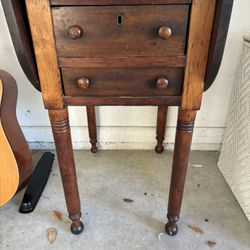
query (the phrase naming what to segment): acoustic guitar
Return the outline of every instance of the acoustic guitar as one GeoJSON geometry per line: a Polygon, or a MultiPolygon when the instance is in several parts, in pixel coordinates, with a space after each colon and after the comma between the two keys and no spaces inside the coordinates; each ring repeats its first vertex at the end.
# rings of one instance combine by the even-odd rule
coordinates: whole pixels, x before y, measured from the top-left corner
{"type": "Polygon", "coordinates": [[[0,70],[0,206],[5,204],[14,196],[16,192],[24,187],[27,183],[32,173],[32,160],[27,143],[22,132],[17,120],[16,115],[17,92],[17,88],[16,83],[14,79],[11,75],[4,71],[0,70]]]}

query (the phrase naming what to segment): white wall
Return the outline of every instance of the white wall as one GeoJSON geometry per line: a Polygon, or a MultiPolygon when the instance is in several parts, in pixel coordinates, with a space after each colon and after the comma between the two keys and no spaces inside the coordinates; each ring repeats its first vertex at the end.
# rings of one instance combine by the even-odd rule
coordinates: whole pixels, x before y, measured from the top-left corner
{"type": "MultiPolygon", "coordinates": [[[[219,150],[222,140],[223,133],[225,125],[231,90],[240,56],[242,35],[246,32],[250,30],[250,0],[235,0],[225,53],[219,74],[214,84],[204,95],[202,108],[198,115],[193,142],[193,149],[219,150]]],[[[0,6],[0,68],[8,71],[14,76],[17,81],[19,89],[19,94],[17,112],[19,121],[22,127],[27,140],[30,144],[31,148],[53,148],[53,142],[47,113],[43,108],[42,99],[40,93],[35,90],[28,81],[22,71],[16,58],[11,41],[1,5],[0,6]]],[[[100,148],[105,149],[153,149],[155,142],[156,107],[99,107],[97,111],[98,129],[98,138],[101,143],[100,148]]],[[[84,107],[70,108],[73,141],[75,149],[82,148],[89,148],[88,137],[86,125],[86,116],[84,107]]],[[[170,108],[166,138],[167,148],[172,148],[174,139],[176,119],[176,108],[170,108]]]]}

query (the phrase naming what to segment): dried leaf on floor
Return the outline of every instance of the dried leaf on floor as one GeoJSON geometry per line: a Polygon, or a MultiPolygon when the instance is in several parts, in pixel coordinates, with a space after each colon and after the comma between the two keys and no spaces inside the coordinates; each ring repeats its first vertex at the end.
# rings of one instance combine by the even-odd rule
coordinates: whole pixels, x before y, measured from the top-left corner
{"type": "Polygon", "coordinates": [[[206,242],[209,247],[214,247],[216,244],[216,242],[212,241],[208,241],[206,242]]]}
{"type": "Polygon", "coordinates": [[[193,230],[193,231],[197,233],[202,234],[204,233],[203,230],[198,227],[190,225],[188,225],[189,228],[193,230]]]}
{"type": "Polygon", "coordinates": [[[47,236],[48,240],[52,245],[56,239],[57,235],[57,229],[53,227],[52,228],[48,228],[47,231],[47,236]]]}
{"type": "Polygon", "coordinates": [[[123,201],[129,203],[131,203],[135,201],[133,200],[128,198],[124,198],[123,201]]]}
{"type": "Polygon", "coordinates": [[[57,211],[58,210],[54,210],[53,209],[54,215],[58,220],[62,221],[62,217],[63,217],[61,212],[57,211]]]}

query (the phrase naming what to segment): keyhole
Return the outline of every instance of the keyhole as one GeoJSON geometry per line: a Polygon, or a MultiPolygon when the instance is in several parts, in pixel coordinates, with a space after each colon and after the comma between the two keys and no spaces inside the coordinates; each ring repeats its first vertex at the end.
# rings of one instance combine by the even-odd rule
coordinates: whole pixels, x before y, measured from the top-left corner
{"type": "Polygon", "coordinates": [[[117,25],[119,25],[119,26],[123,25],[123,16],[122,15],[118,15],[117,18],[117,25]]]}

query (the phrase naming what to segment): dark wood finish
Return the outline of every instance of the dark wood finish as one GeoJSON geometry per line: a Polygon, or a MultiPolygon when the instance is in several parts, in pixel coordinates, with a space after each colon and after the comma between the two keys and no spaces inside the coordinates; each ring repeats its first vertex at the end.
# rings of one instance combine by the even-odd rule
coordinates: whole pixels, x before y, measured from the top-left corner
{"type": "Polygon", "coordinates": [[[1,121],[3,127],[7,138],[14,154],[18,165],[19,173],[19,184],[18,191],[25,187],[32,173],[33,168],[32,165],[32,156],[25,138],[19,125],[16,115],[17,93],[17,86],[14,78],[8,73],[4,71],[0,70],[0,78],[2,82],[5,95],[2,96],[2,107],[0,111],[1,121]]]}
{"type": "Polygon", "coordinates": [[[39,80],[35,60],[32,42],[28,22],[25,7],[25,2],[18,0],[5,0],[1,1],[12,40],[16,53],[17,57],[24,72],[29,80],[36,89],[40,90],[39,80]]]}
{"type": "Polygon", "coordinates": [[[100,5],[142,5],[149,4],[147,5],[154,4],[190,4],[192,0],[104,0],[106,1],[100,0],[69,0],[50,0],[51,4],[56,6],[59,5],[66,6],[79,5],[95,5],[93,6],[100,5]]]}
{"type": "Polygon", "coordinates": [[[83,106],[87,105],[106,106],[116,105],[135,106],[156,106],[160,105],[173,106],[180,106],[181,102],[181,97],[179,96],[154,97],[100,97],[73,97],[65,96],[64,99],[65,104],[69,106],[83,106]]]}
{"type": "Polygon", "coordinates": [[[79,196],[75,166],[72,144],[70,130],[68,114],[68,109],[63,109],[61,110],[49,110],[49,115],[55,143],[61,175],[65,196],[69,216],[72,221],[71,229],[72,233],[77,234],[81,233],[83,230],[83,225],[80,220],[81,216],[80,200],[79,196]]]}
{"type": "Polygon", "coordinates": [[[166,232],[170,235],[174,235],[178,232],[177,221],[179,220],[179,216],[180,212],[185,181],[187,168],[189,159],[189,152],[190,152],[194,123],[196,115],[196,111],[185,111],[179,110],[177,126],[174,154],[172,172],[170,190],[169,197],[168,210],[168,214],[167,216],[169,221],[166,225],[166,232]]]}
{"type": "Polygon", "coordinates": [[[179,112],[169,200],[168,216],[169,222],[166,226],[166,232],[172,235],[177,233],[177,223],[180,211],[196,110],[200,109],[206,71],[209,76],[210,69],[219,66],[214,61],[216,51],[221,52],[218,40],[224,43],[224,39],[217,38],[218,34],[223,27],[221,19],[224,14],[222,0],[102,0],[25,0],[29,16],[29,23],[31,28],[36,57],[45,105],[49,110],[64,185],[65,195],[70,217],[73,221],[72,231],[79,234],[83,229],[80,219],[80,205],[68,122],[67,105],[78,106],[87,105],[89,122],[94,126],[90,127],[90,138],[96,138],[96,127],[94,113],[94,106],[103,105],[159,105],[157,131],[158,151],[162,150],[161,146],[164,139],[167,106],[180,106],[179,112]],[[157,82],[158,78],[165,78],[161,85],[165,89],[157,89],[157,82]],[[86,79],[80,82],[80,87],[84,84],[84,89],[80,89],[77,81],[81,78],[87,78],[89,83],[86,89],[86,79]],[[209,55],[209,47],[213,55],[209,55]],[[187,34],[187,25],[189,30],[187,34]]]}
{"type": "Polygon", "coordinates": [[[157,123],[156,136],[157,144],[155,148],[155,151],[158,153],[162,153],[164,150],[163,142],[164,142],[166,130],[166,125],[167,115],[168,107],[166,106],[159,106],[158,108],[157,119],[157,123]]]}
{"type": "Polygon", "coordinates": [[[63,57],[109,57],[146,56],[160,56],[183,55],[185,50],[186,33],[189,5],[167,5],[159,6],[116,6],[88,7],[60,7],[52,9],[54,27],[58,56],[63,57]],[[76,40],[69,39],[67,35],[67,30],[74,25],[81,27],[85,35],[76,40]],[[158,35],[158,29],[163,26],[169,26],[172,31],[172,36],[167,40],[162,40],[158,35]],[[123,25],[117,25],[117,18],[120,14],[124,17],[123,25]]]}
{"type": "Polygon", "coordinates": [[[62,69],[63,83],[66,96],[169,96],[176,96],[181,95],[183,76],[184,74],[183,69],[179,68],[172,69],[166,68],[157,68],[149,70],[141,69],[89,69],[79,68],[68,69],[62,69]],[[77,82],[79,78],[88,78],[90,83],[88,89],[79,89],[77,82]],[[164,89],[157,89],[157,79],[161,77],[168,79],[168,87],[164,89]]]}
{"type": "Polygon", "coordinates": [[[210,48],[206,73],[205,83],[204,90],[205,91],[211,86],[215,79],[218,73],[221,63],[225,45],[229,26],[231,15],[234,0],[217,0],[217,2],[214,22],[213,27],[212,37],[210,45],[210,48]]]}
{"type": "Polygon", "coordinates": [[[132,97],[134,98],[121,96],[121,97],[89,97],[83,96],[85,97],[75,97],[65,96],[64,99],[65,104],[69,106],[84,106],[88,105],[105,106],[119,105],[120,106],[156,106],[160,105],[173,106],[180,106],[181,102],[181,97],[179,96],[154,97],[132,97]]]}
{"type": "Polygon", "coordinates": [[[142,68],[147,69],[145,68],[179,67],[185,67],[186,63],[186,56],[168,56],[166,57],[147,57],[146,61],[144,57],[137,57],[115,58],[67,58],[59,57],[59,63],[60,67],[65,68],[111,68],[109,67],[116,68],[142,68]]]}
{"type": "Polygon", "coordinates": [[[97,134],[96,121],[95,106],[86,106],[87,113],[88,127],[89,134],[91,146],[91,152],[93,153],[97,153],[98,151],[97,144],[97,134]]]}

